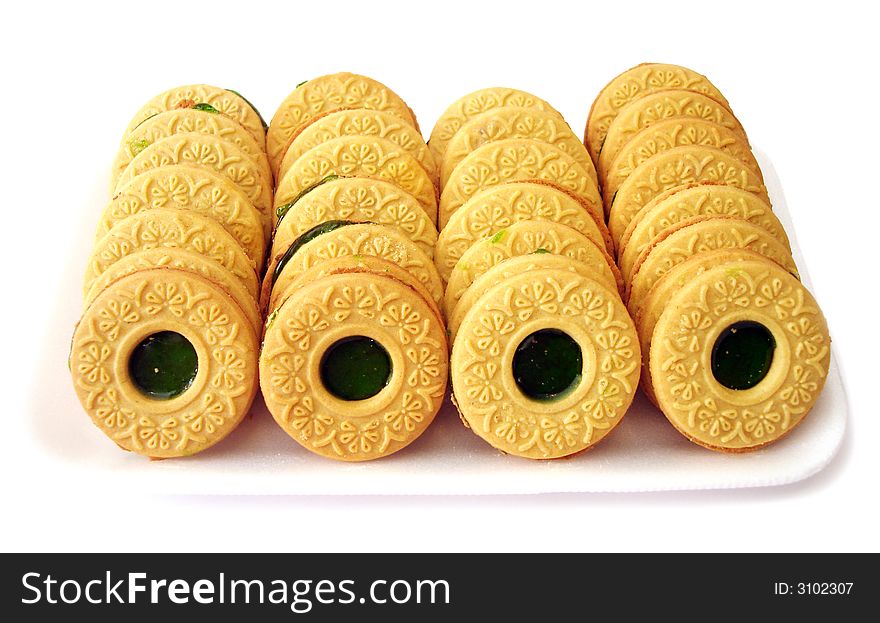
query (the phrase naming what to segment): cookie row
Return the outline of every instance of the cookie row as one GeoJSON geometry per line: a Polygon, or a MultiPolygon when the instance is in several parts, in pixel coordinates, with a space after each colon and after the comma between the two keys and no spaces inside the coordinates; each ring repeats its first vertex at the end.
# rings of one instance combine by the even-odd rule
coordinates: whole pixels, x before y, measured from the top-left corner
{"type": "Polygon", "coordinates": [[[785,230],[772,210],[762,173],[743,129],[723,95],[706,77],[681,66],[645,63],[618,75],[600,92],[591,108],[584,139],[598,170],[610,230],[625,287],[624,298],[638,328],[643,359],[642,388],[676,428],[692,441],[715,450],[742,451],[765,446],[790,432],[810,410],[825,383],[830,359],[830,339],[819,307],[800,282],[785,230]]]}
{"type": "Polygon", "coordinates": [[[511,89],[491,88],[469,94],[452,104],[436,123],[428,144],[441,169],[440,227],[435,263],[446,284],[443,302],[452,343],[450,363],[454,401],[465,425],[494,447],[506,453],[536,459],[565,457],[592,447],[619,422],[632,401],[638,383],[640,354],[636,331],[621,298],[624,283],[612,257],[613,245],[605,223],[597,173],[588,153],[558,111],[535,95],[511,89]]]}
{"type": "Polygon", "coordinates": [[[79,399],[95,424],[121,447],[156,459],[190,455],[212,446],[231,432],[248,411],[257,389],[257,349],[262,320],[256,303],[271,220],[273,176],[265,150],[265,128],[259,113],[237,92],[207,85],[190,85],[172,89],[153,98],[138,111],[125,131],[111,170],[111,198],[101,215],[84,282],[84,311],[74,333],[69,364],[79,399]]]}
{"type": "Polygon", "coordinates": [[[267,317],[260,359],[260,383],[268,409],[280,427],[305,448],[325,457],[347,461],[363,461],[386,456],[407,446],[427,429],[442,403],[447,383],[448,355],[444,322],[440,309],[444,287],[432,261],[436,239],[438,169],[409,108],[393,91],[372,79],[347,73],[319,77],[298,85],[276,111],[267,133],[268,154],[278,180],[274,204],[275,225],[267,271],[262,284],[261,306],[267,317]]]}

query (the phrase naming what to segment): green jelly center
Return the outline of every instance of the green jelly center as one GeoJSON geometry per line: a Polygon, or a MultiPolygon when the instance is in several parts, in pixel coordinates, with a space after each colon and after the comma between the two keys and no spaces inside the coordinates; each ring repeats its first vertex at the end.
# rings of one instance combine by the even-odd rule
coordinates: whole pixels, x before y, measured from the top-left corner
{"type": "Polygon", "coordinates": [[[173,398],[181,394],[189,388],[198,373],[198,357],[192,344],[180,334],[172,331],[164,331],[150,335],[138,344],[129,357],[128,368],[130,377],[136,388],[147,397],[161,400],[173,398]]]}
{"type": "Polygon", "coordinates": [[[337,341],[324,353],[320,365],[320,374],[322,382],[327,390],[336,397],[346,401],[363,400],[378,394],[388,383],[392,368],[391,360],[386,350],[376,340],[363,336],[354,336],[337,341]]]}
{"type": "Polygon", "coordinates": [[[192,106],[192,109],[195,110],[212,113],[213,114],[219,114],[219,110],[207,103],[199,103],[192,106]]]}
{"type": "Polygon", "coordinates": [[[530,398],[538,400],[553,400],[564,394],[578,382],[582,372],[583,360],[580,346],[567,334],[557,329],[544,329],[531,334],[520,343],[515,352],[512,365],[515,382],[523,393],[530,398]]]}
{"type": "Polygon", "coordinates": [[[774,337],[764,325],[751,321],[741,321],[728,326],[719,336],[714,345],[711,358],[712,374],[721,385],[734,390],[745,390],[754,387],[764,379],[771,366],[776,345],[774,337]]]}

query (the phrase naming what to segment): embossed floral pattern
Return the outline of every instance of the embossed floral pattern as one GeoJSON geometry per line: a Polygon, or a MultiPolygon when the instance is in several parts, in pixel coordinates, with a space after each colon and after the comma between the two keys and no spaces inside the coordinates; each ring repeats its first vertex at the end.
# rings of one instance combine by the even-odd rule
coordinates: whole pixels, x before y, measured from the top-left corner
{"type": "Polygon", "coordinates": [[[750,260],[705,270],[673,294],[654,330],[651,351],[651,375],[654,390],[665,414],[674,424],[700,443],[711,447],[748,448],[772,441],[796,425],[816,399],[827,374],[830,354],[828,333],[821,314],[807,291],[781,268],[766,262],[750,260]],[[708,362],[714,342],[710,339],[732,318],[744,317],[774,328],[775,345],[772,381],[762,382],[732,400],[714,379],[708,362]],[[812,345],[812,353],[803,344],[805,339],[812,345]]]}

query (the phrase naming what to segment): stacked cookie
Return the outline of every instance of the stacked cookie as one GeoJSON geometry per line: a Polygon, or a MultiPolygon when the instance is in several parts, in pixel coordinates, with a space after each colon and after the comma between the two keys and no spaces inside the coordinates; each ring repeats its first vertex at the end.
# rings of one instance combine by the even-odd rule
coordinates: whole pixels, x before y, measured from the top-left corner
{"type": "Polygon", "coordinates": [[[440,170],[441,195],[438,221],[441,228],[434,260],[446,284],[443,304],[452,341],[451,372],[454,399],[465,424],[495,448],[519,456],[542,459],[568,456],[593,446],[619,422],[632,401],[638,382],[640,356],[636,331],[621,298],[624,283],[611,255],[613,247],[604,218],[597,173],[589,154],[559,113],[548,103],[526,92],[494,87],[469,94],[452,104],[438,120],[428,144],[440,170]]]}
{"type": "Polygon", "coordinates": [[[617,76],[600,92],[590,111],[584,140],[599,174],[607,218],[625,288],[625,300],[638,328],[643,358],[642,387],[678,430],[697,443],[716,450],[745,451],[771,443],[792,430],[810,410],[824,384],[830,360],[830,341],[823,316],[811,294],[800,283],[784,228],[772,211],[762,174],[744,131],[723,94],[704,76],[680,66],[644,63],[617,76]]]}
{"type": "Polygon", "coordinates": [[[190,455],[212,446],[230,433],[247,413],[256,392],[258,334],[261,325],[257,297],[267,237],[271,230],[272,176],[265,150],[265,130],[259,113],[237,92],[207,85],[175,87],[153,98],[136,113],[123,136],[111,173],[111,198],[100,218],[95,244],[86,269],[83,314],[72,339],[70,366],[79,400],[96,425],[121,447],[156,459],[190,455]]]}
{"type": "Polygon", "coordinates": [[[279,425],[297,442],[319,455],[346,461],[363,461],[388,455],[412,443],[431,423],[442,402],[447,382],[448,350],[441,309],[443,284],[432,261],[436,240],[438,167],[421,135],[413,113],[398,95],[373,79],[343,72],[302,82],[280,105],[267,131],[268,156],[278,181],[274,202],[274,233],[260,302],[267,317],[260,361],[260,382],[267,407],[279,425]]]}

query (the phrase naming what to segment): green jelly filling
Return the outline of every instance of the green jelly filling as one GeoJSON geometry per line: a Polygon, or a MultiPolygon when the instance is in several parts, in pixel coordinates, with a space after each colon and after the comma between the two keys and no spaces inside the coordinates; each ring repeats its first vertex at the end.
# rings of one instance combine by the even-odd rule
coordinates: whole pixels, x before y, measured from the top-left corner
{"type": "Polygon", "coordinates": [[[319,181],[303,190],[295,196],[293,200],[281,206],[276,209],[276,215],[279,223],[294,205],[303,197],[316,188],[326,183],[341,178],[337,175],[327,175],[319,181]]]}
{"type": "Polygon", "coordinates": [[[199,103],[192,106],[192,110],[197,110],[211,113],[215,114],[219,114],[219,110],[207,103],[199,103]]]}
{"type": "Polygon", "coordinates": [[[336,341],[324,354],[320,363],[320,374],[322,382],[328,392],[340,399],[348,401],[363,400],[376,395],[386,386],[390,378],[392,369],[391,359],[387,352],[376,340],[363,336],[353,336],[336,341]]]}
{"type": "Polygon", "coordinates": [[[247,105],[251,107],[254,112],[256,113],[260,121],[264,131],[268,129],[268,125],[259,111],[251,102],[240,93],[232,89],[225,89],[228,91],[236,95],[242,99],[247,105]]]}
{"type": "Polygon", "coordinates": [[[198,357],[193,346],[184,336],[172,331],[162,331],[149,336],[139,343],[131,353],[128,363],[129,376],[137,389],[147,397],[161,400],[174,398],[188,389],[197,375],[198,369],[198,357]]]}
{"type": "Polygon", "coordinates": [[[341,227],[348,225],[356,224],[358,222],[341,220],[331,220],[322,223],[308,230],[299,236],[290,246],[281,258],[273,271],[272,280],[273,287],[286,265],[299,249],[306,244],[321,235],[335,230],[341,227]]]}
{"type": "Polygon", "coordinates": [[[762,324],[751,321],[741,321],[728,326],[718,337],[713,347],[711,358],[712,374],[721,385],[734,390],[745,390],[754,387],[764,379],[772,364],[776,342],[771,332],[762,324]]]}
{"type": "Polygon", "coordinates": [[[581,347],[567,334],[557,329],[543,329],[529,335],[519,344],[514,355],[512,364],[514,380],[522,392],[530,398],[538,400],[552,400],[558,398],[576,385],[582,374],[583,361],[581,347]]]}

